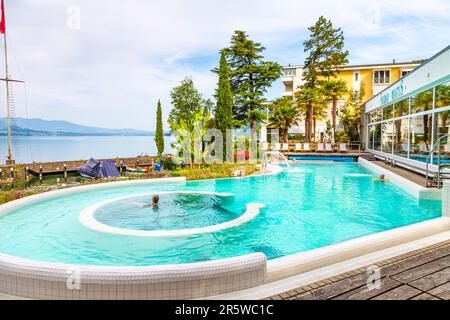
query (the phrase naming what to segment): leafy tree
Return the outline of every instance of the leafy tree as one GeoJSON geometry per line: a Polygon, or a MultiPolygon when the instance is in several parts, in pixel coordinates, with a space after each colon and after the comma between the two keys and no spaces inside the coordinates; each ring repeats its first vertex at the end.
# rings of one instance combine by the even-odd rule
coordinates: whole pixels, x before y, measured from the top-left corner
{"type": "Polygon", "coordinates": [[[164,150],[164,136],[163,131],[162,116],[162,112],[160,100],[158,100],[156,116],[156,125],[155,140],[158,152],[159,157],[163,154],[164,150]]]}
{"type": "Polygon", "coordinates": [[[339,100],[346,96],[349,92],[346,82],[343,80],[327,80],[322,82],[321,83],[321,87],[323,91],[324,95],[332,104],[332,140],[335,141],[336,129],[337,105],[339,100]]]}
{"type": "MultiPolygon", "coordinates": [[[[187,143],[186,138],[190,139],[189,140],[189,145],[187,148],[191,156],[185,160],[192,166],[195,157],[196,151],[196,145],[202,157],[204,154],[203,141],[203,137],[209,127],[208,124],[210,120],[210,114],[206,109],[201,109],[192,114],[192,119],[187,120],[179,118],[176,122],[169,118],[168,122],[172,129],[172,131],[177,131],[180,133],[184,133],[187,135],[180,135],[176,136],[176,144],[172,144],[172,148],[176,146],[181,147],[187,143]],[[190,121],[193,120],[192,126],[188,121],[190,121]],[[195,126],[195,130],[191,128],[195,126]]],[[[179,157],[176,154],[175,158],[179,157]]]]}
{"type": "Polygon", "coordinates": [[[278,128],[281,130],[283,142],[288,143],[288,130],[293,126],[298,124],[301,119],[301,115],[296,107],[294,106],[292,98],[288,97],[283,97],[275,100],[274,102],[272,114],[269,120],[270,122],[270,126],[278,128]]]}
{"type": "MultiPolygon", "coordinates": [[[[236,30],[232,36],[230,46],[221,51],[226,57],[230,71],[230,78],[231,90],[233,97],[233,114],[237,124],[250,123],[252,135],[252,140],[256,141],[256,116],[258,111],[262,110],[262,102],[265,101],[264,95],[273,82],[281,76],[282,66],[275,62],[269,61],[265,61],[262,53],[265,49],[262,45],[249,39],[245,31],[236,30]]],[[[218,72],[218,70],[213,71],[218,72]]]]}
{"type": "Polygon", "coordinates": [[[206,114],[210,112],[212,105],[212,101],[203,99],[202,96],[196,88],[192,79],[188,77],[182,81],[180,85],[172,89],[171,93],[172,103],[172,109],[169,115],[168,121],[172,131],[175,130],[177,124],[183,122],[189,132],[193,132],[194,128],[195,116],[200,113],[206,114]]]}
{"type": "Polygon", "coordinates": [[[323,96],[323,92],[317,87],[310,88],[304,88],[296,93],[295,98],[295,102],[300,113],[304,117],[305,123],[305,139],[308,143],[312,141],[312,135],[313,129],[314,115],[323,112],[326,107],[326,101],[323,96]]]}
{"type": "Polygon", "coordinates": [[[341,109],[340,116],[340,121],[344,128],[344,132],[350,141],[360,141],[361,133],[361,123],[362,105],[364,94],[363,90],[359,91],[351,92],[345,104],[341,109]]]}
{"type": "Polygon", "coordinates": [[[331,21],[322,16],[318,20],[315,25],[309,28],[310,34],[310,39],[304,42],[304,50],[308,55],[305,61],[304,78],[307,87],[311,88],[317,86],[319,83],[319,78],[323,77],[329,80],[331,77],[335,77],[339,72],[339,67],[348,63],[348,51],[344,51],[344,36],[341,28],[335,29],[331,21]]]}

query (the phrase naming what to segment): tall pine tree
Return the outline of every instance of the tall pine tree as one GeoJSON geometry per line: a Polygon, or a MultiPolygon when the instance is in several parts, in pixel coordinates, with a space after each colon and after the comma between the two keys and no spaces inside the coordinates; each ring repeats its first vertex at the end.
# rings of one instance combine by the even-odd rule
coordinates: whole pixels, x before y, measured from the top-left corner
{"type": "Polygon", "coordinates": [[[257,116],[262,109],[262,102],[265,101],[264,95],[273,82],[281,76],[282,66],[275,62],[269,61],[265,61],[262,53],[265,49],[261,44],[248,39],[246,32],[240,30],[236,30],[231,39],[231,43],[229,47],[222,50],[226,57],[230,71],[230,78],[231,90],[233,97],[233,115],[237,123],[244,124],[250,123],[252,134],[252,140],[256,142],[256,128],[257,116]]]}
{"type": "Polygon", "coordinates": [[[335,29],[331,21],[322,16],[318,20],[315,25],[309,28],[310,34],[310,39],[304,42],[304,50],[308,55],[305,61],[304,79],[308,87],[313,87],[319,84],[319,78],[322,77],[328,79],[335,77],[340,72],[339,67],[348,63],[348,58],[349,52],[344,49],[344,37],[342,29],[340,28],[335,29]]]}
{"type": "Polygon", "coordinates": [[[155,139],[154,137],[156,144],[159,157],[163,154],[164,150],[164,138],[163,131],[162,116],[162,112],[160,100],[158,100],[156,116],[156,124],[155,139]]]}
{"type": "Polygon", "coordinates": [[[226,145],[225,141],[226,135],[226,130],[232,128],[233,122],[233,109],[233,103],[230,84],[229,74],[229,70],[228,66],[224,52],[222,52],[220,61],[218,86],[216,96],[217,101],[215,111],[215,117],[216,127],[222,132],[224,140],[223,147],[224,145],[224,160],[226,157],[226,145]]]}
{"type": "MultiPolygon", "coordinates": [[[[348,58],[349,52],[344,49],[344,36],[341,28],[335,29],[331,21],[321,16],[315,24],[315,25],[309,28],[310,34],[310,38],[304,42],[304,50],[308,55],[305,61],[303,76],[305,83],[302,90],[309,89],[308,93],[302,96],[307,97],[319,96],[320,92],[312,93],[315,91],[323,91],[320,87],[326,79],[329,82],[331,77],[335,78],[340,71],[340,67],[348,63],[348,58]]],[[[308,142],[312,137],[312,126],[314,110],[307,111],[305,120],[306,128],[306,135],[308,142]]],[[[314,103],[315,97],[306,105],[310,108],[314,108],[314,103]]],[[[333,109],[333,116],[335,120],[336,106],[333,109]]]]}

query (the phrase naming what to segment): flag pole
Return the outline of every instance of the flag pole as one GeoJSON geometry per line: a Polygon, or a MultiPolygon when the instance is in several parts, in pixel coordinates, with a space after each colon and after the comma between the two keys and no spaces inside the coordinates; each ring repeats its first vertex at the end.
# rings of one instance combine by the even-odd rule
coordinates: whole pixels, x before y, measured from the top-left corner
{"type": "Polygon", "coordinates": [[[7,123],[8,145],[8,155],[6,164],[11,165],[9,164],[14,164],[14,161],[12,155],[11,131],[11,122],[10,101],[9,81],[8,66],[7,44],[7,38],[6,31],[5,29],[4,38],[4,48],[5,76],[5,82],[6,94],[7,116],[7,123]]]}
{"type": "Polygon", "coordinates": [[[6,95],[7,119],[8,148],[8,154],[6,162],[7,165],[11,165],[15,163],[12,153],[11,125],[11,104],[12,100],[10,86],[10,82],[17,82],[24,83],[20,80],[16,80],[9,78],[8,60],[7,41],[6,26],[5,17],[4,0],[1,0],[1,13],[0,28],[0,32],[4,37],[4,55],[5,73],[5,77],[0,79],[1,81],[5,81],[6,95]]]}

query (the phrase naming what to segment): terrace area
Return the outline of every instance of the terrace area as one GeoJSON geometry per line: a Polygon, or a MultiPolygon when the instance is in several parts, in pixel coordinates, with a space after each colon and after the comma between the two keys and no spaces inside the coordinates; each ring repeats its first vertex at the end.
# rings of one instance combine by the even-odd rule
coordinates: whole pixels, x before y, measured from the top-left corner
{"type": "Polygon", "coordinates": [[[368,278],[368,266],[295,289],[269,298],[273,300],[446,300],[450,299],[450,241],[446,241],[390,259],[375,263],[374,266],[380,268],[381,284],[378,289],[368,290],[367,284],[368,278]]]}

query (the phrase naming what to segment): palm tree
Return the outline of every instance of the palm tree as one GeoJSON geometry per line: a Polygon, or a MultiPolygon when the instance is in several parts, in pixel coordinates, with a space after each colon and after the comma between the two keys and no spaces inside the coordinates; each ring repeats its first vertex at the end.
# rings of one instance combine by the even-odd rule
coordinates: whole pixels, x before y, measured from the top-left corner
{"type": "Polygon", "coordinates": [[[319,121],[326,119],[328,114],[327,113],[326,108],[314,108],[313,111],[313,137],[315,142],[316,132],[316,122],[319,121]]]}
{"type": "Polygon", "coordinates": [[[273,112],[269,120],[270,122],[270,126],[279,128],[282,134],[282,139],[284,143],[288,143],[288,131],[292,126],[296,125],[300,122],[301,118],[301,114],[297,108],[293,104],[292,98],[288,97],[282,97],[274,101],[273,112]]]}
{"type": "Polygon", "coordinates": [[[337,107],[337,102],[349,93],[346,82],[343,80],[329,80],[321,82],[321,89],[324,95],[328,101],[332,102],[332,130],[333,128],[332,136],[332,140],[335,141],[336,129],[337,107]]]}
{"type": "Polygon", "coordinates": [[[305,123],[305,139],[308,143],[312,141],[312,136],[313,128],[314,116],[317,115],[326,108],[326,101],[324,98],[323,93],[321,89],[317,87],[311,88],[304,88],[297,92],[295,102],[300,113],[304,117],[305,123]]]}

